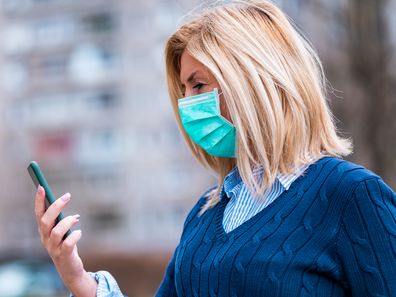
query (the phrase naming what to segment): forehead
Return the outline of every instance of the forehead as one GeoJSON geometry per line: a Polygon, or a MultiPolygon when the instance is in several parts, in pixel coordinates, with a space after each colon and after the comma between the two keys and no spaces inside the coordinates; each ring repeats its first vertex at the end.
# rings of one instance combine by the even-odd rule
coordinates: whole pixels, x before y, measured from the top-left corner
{"type": "Polygon", "coordinates": [[[181,65],[180,72],[180,79],[183,84],[186,83],[187,80],[191,74],[198,71],[198,73],[202,74],[206,74],[207,70],[205,66],[197,60],[190,55],[187,51],[184,51],[181,57],[180,64],[181,65]]]}

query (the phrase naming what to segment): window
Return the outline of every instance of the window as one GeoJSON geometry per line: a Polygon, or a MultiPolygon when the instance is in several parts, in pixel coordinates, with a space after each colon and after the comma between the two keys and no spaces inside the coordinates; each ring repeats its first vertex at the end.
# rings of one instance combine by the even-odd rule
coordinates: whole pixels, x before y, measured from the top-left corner
{"type": "Polygon", "coordinates": [[[65,75],[66,71],[67,61],[66,57],[62,56],[49,56],[44,60],[39,63],[39,70],[40,74],[46,78],[52,78],[55,76],[60,76],[65,75]]]}
{"type": "Polygon", "coordinates": [[[73,141],[72,136],[69,132],[65,131],[57,131],[57,133],[40,135],[34,139],[35,143],[34,149],[36,150],[32,153],[40,159],[45,160],[49,160],[49,159],[53,160],[61,158],[70,156],[72,149],[72,143],[73,141]]]}
{"type": "Polygon", "coordinates": [[[86,166],[93,166],[111,164],[116,162],[120,162],[123,158],[122,149],[122,141],[121,132],[114,128],[97,128],[97,129],[85,131],[78,137],[77,145],[75,155],[77,163],[86,166]]]}
{"type": "Polygon", "coordinates": [[[113,208],[109,207],[108,207],[104,209],[96,209],[94,210],[92,215],[91,216],[92,222],[92,226],[93,230],[100,231],[115,229],[122,227],[123,223],[123,218],[119,211],[113,208]]]}
{"type": "Polygon", "coordinates": [[[36,44],[39,46],[52,46],[60,44],[66,42],[75,38],[77,30],[77,26],[75,18],[70,17],[64,17],[59,17],[44,19],[37,21],[33,26],[34,28],[36,44]]]}
{"type": "Polygon", "coordinates": [[[113,50],[102,48],[92,44],[85,44],[77,48],[72,54],[70,58],[69,69],[69,73],[72,79],[73,79],[77,82],[84,84],[90,84],[102,81],[110,75],[111,76],[118,67],[118,55],[113,50]]]}
{"type": "Polygon", "coordinates": [[[26,10],[30,9],[31,5],[31,0],[4,0],[2,4],[3,4],[3,8],[5,13],[12,14],[22,12],[26,11],[26,10]]]}
{"type": "Polygon", "coordinates": [[[113,15],[107,12],[99,12],[101,13],[94,14],[87,16],[82,19],[82,24],[86,31],[94,33],[98,33],[109,32],[113,31],[116,25],[115,22],[113,15]]]}
{"type": "Polygon", "coordinates": [[[3,47],[6,54],[20,54],[25,53],[31,49],[34,42],[33,35],[32,31],[28,25],[19,24],[10,25],[5,27],[3,33],[3,47]]]}
{"type": "Polygon", "coordinates": [[[93,96],[92,105],[93,105],[98,108],[105,109],[113,108],[113,107],[117,106],[119,100],[118,96],[114,93],[110,92],[102,92],[93,96]]]}
{"type": "Polygon", "coordinates": [[[9,62],[7,63],[3,63],[1,73],[0,82],[4,89],[10,93],[15,94],[20,92],[24,90],[28,81],[28,71],[22,63],[16,62],[9,62]]]}

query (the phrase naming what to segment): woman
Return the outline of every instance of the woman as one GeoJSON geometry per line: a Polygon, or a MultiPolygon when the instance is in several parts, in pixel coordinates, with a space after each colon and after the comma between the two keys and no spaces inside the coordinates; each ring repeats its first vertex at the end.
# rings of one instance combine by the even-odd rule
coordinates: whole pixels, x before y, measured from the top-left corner
{"type": "MultiPolygon", "coordinates": [[[[169,91],[176,118],[193,155],[203,164],[214,171],[218,177],[218,186],[206,192],[199,200],[186,219],[180,242],[167,269],[156,296],[396,296],[396,197],[394,192],[377,176],[364,168],[340,159],[351,152],[350,141],[338,136],[325,97],[325,79],[319,58],[306,40],[299,35],[279,8],[266,1],[239,1],[218,5],[207,10],[177,30],[169,39],[166,46],[166,67],[169,91]]],[[[82,235],[76,230],[62,242],[63,234],[77,222],[78,218],[70,216],[54,226],[55,218],[71,198],[67,193],[44,212],[44,190],[40,188],[36,196],[36,214],[42,241],[53,260],[66,286],[77,296],[123,296],[116,282],[108,272],[87,273],[84,269],[75,245],[82,235]]]]}

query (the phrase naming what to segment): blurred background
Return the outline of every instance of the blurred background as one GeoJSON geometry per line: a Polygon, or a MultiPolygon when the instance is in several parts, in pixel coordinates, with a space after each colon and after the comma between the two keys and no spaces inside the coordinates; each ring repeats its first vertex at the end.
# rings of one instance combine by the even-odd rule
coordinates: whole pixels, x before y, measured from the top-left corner
{"type": "MultiPolygon", "coordinates": [[[[40,242],[34,217],[34,186],[25,169],[31,159],[39,162],[56,196],[70,191],[73,197],[64,215],[81,214],[79,227],[84,231],[78,248],[88,270],[108,270],[116,277],[124,294],[142,297],[153,295],[160,282],[167,263],[178,241],[186,214],[201,194],[215,182],[214,177],[193,159],[184,144],[173,116],[166,88],[163,54],[165,40],[181,24],[187,13],[204,2],[195,0],[88,0],[0,0],[0,146],[2,162],[0,168],[0,296],[68,296],[40,242]]],[[[355,150],[350,159],[380,174],[391,187],[396,188],[396,17],[396,0],[277,0],[278,4],[286,11],[317,49],[324,65],[331,89],[328,96],[340,129],[344,135],[353,139],[355,150]]]]}

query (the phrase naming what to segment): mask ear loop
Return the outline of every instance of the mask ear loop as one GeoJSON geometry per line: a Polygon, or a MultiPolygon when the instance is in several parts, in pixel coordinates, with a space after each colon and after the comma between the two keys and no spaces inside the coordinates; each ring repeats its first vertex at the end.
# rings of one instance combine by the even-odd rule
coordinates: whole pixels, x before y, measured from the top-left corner
{"type": "Polygon", "coordinates": [[[213,89],[215,90],[219,97],[219,99],[221,94],[222,96],[223,92],[218,93],[218,89],[217,88],[213,89]]]}
{"type": "Polygon", "coordinates": [[[217,104],[218,115],[225,121],[230,125],[234,127],[235,127],[233,123],[232,123],[221,114],[220,103],[220,95],[224,94],[222,93],[224,92],[218,93],[218,89],[216,88],[214,88],[214,91],[217,95],[216,106],[217,104]]]}
{"type": "Polygon", "coordinates": [[[216,108],[218,112],[219,115],[221,115],[220,102],[220,94],[218,93],[218,89],[216,88],[214,88],[213,92],[215,93],[216,97],[216,108]]]}

